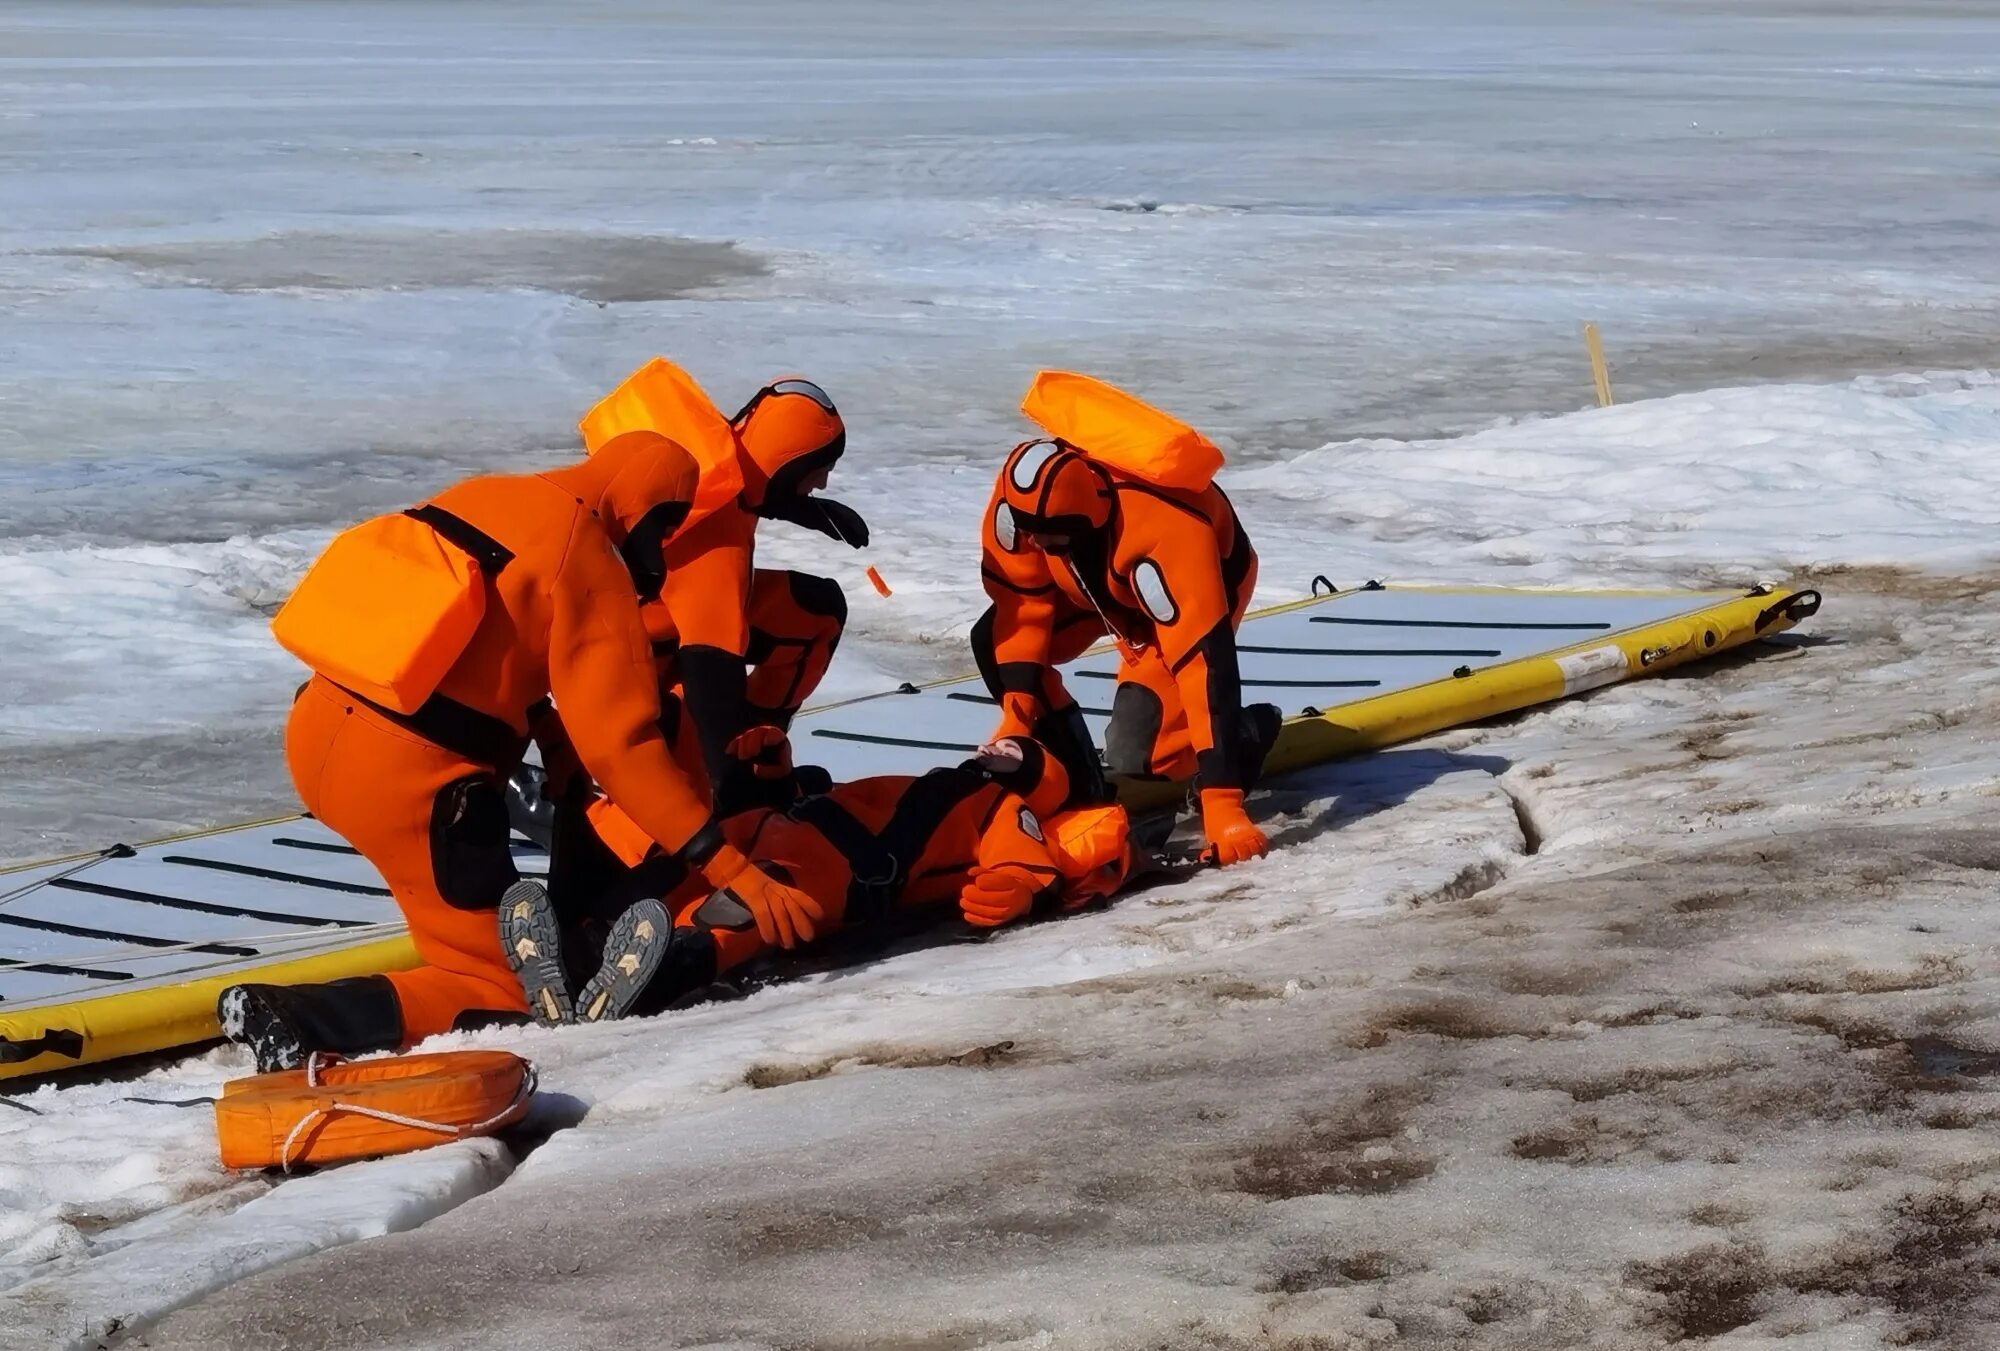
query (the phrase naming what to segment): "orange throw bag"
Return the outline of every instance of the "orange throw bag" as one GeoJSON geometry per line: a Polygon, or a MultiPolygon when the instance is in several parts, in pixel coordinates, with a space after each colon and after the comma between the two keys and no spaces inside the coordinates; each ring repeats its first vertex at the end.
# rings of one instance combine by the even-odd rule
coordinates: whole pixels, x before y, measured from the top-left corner
{"type": "Polygon", "coordinates": [[[407,1152],[457,1139],[488,1135],[522,1118],[537,1087],[531,1063],[505,1051],[476,1050],[399,1056],[355,1062],[315,1053],[304,1068],[248,1077],[228,1083],[214,1105],[223,1166],[244,1169],[335,1163],[407,1152]]]}
{"type": "Polygon", "coordinates": [[[338,535],[312,567],[272,623],[276,641],[316,672],[368,699],[405,715],[417,712],[469,645],[484,615],[487,596],[486,571],[480,563],[425,522],[404,512],[368,520],[338,535]]]}
{"type": "Polygon", "coordinates": [[[1092,460],[1151,484],[1197,492],[1207,487],[1224,462],[1221,450],[1197,430],[1115,387],[1079,373],[1044,370],[1036,375],[1022,401],[1022,412],[1056,439],[1070,445],[1092,460]]]}

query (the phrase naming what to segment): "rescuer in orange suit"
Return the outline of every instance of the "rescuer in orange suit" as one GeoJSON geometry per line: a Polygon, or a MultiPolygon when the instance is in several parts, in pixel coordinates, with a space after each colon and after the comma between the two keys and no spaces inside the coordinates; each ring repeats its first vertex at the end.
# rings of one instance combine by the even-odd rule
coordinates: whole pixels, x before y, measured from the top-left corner
{"type": "Polygon", "coordinates": [[[1097,753],[1078,706],[1056,669],[1108,634],[1121,660],[1104,758],[1114,773],[1197,779],[1208,859],[1225,865],[1262,855],[1268,842],[1243,809],[1281,719],[1274,705],[1243,706],[1235,634],[1254,592],[1258,559],[1228,499],[1212,481],[1222,454],[1201,434],[1113,387],[1070,372],[1041,372],[1022,406],[1051,435],[1011,451],[998,476],[983,522],[981,572],[992,605],[972,630],[975,658],[1003,717],[995,736],[1034,734],[1056,751],[1084,800],[1108,795],[1097,753]]]}
{"type": "Polygon", "coordinates": [[[695,508],[688,525],[634,570],[665,706],[677,695],[688,733],[696,739],[718,808],[725,816],[768,794],[767,786],[743,764],[738,740],[757,727],[785,729],[828,669],[847,620],[847,603],[840,584],[826,577],[754,566],[758,523],[770,518],[807,526],[858,549],[868,543],[867,523],[851,508],[818,495],[845,448],[845,425],[834,404],[819,386],[801,378],[780,378],[763,387],[733,418],[725,419],[687,373],[656,357],[584,417],[585,444],[635,425],[649,426],[690,447],[701,468],[695,508]]]}
{"type": "MultiPolygon", "coordinates": [[[[312,1050],[359,1051],[400,1048],[452,1027],[527,1013],[523,991],[499,945],[497,907],[518,876],[512,859],[503,786],[552,697],[563,705],[565,740],[580,765],[662,849],[736,898],[773,943],[811,937],[821,909],[810,896],[770,878],[724,838],[699,783],[675,762],[661,732],[657,686],[630,567],[674,534],[695,496],[696,466],[684,448],[656,432],[639,431],[613,438],[580,464],[539,474],[473,478],[405,514],[480,564],[477,625],[422,706],[403,714],[325,675],[392,622],[399,597],[385,594],[307,635],[306,648],[326,653],[294,704],[285,739],[288,765],[306,809],[353,845],[386,879],[424,964],[412,970],[301,987],[238,985],[223,992],[217,1011],[229,1036],[253,1045],[261,1068],[286,1067],[312,1050]]],[[[298,605],[343,544],[338,540],[293,597],[298,605]]]]}
{"type": "MultiPolygon", "coordinates": [[[[808,890],[823,911],[820,933],[882,925],[901,912],[950,908],[975,927],[995,928],[1033,913],[1079,908],[1114,893],[1129,876],[1134,860],[1125,810],[1113,804],[1062,811],[1070,787],[1060,764],[1029,738],[1009,738],[985,747],[976,759],[925,774],[869,777],[792,801],[784,809],[756,808],[725,820],[726,837],[770,872],[808,890]]],[[[616,813],[595,813],[602,868],[624,874],[621,884],[593,886],[593,895],[618,909],[601,950],[568,969],[552,954],[586,928],[528,889],[503,911],[503,941],[529,938],[525,951],[541,960],[516,963],[536,1010],[560,1009],[560,1020],[596,1021],[662,1008],[773,949],[738,903],[695,878],[673,885],[673,872],[656,870],[658,848],[616,813]],[[567,991],[594,958],[598,966],[572,1001],[567,991]]],[[[777,734],[761,738],[755,760],[780,780],[790,754],[777,734]]]]}

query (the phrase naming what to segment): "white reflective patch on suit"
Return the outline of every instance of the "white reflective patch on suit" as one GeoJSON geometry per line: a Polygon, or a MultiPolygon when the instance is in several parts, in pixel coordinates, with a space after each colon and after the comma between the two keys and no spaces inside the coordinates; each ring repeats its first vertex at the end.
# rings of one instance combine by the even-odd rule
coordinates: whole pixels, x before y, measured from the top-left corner
{"type": "Polygon", "coordinates": [[[1169,592],[1161,569],[1150,558],[1142,561],[1133,570],[1133,585],[1143,606],[1150,617],[1160,624],[1171,624],[1178,619],[1178,610],[1169,592]]]}
{"type": "Polygon", "coordinates": [[[1006,502],[1002,501],[996,505],[993,523],[994,533],[997,541],[1003,549],[1011,553],[1017,551],[1018,537],[1018,530],[1012,510],[1006,502]]]}
{"type": "Polygon", "coordinates": [[[1039,821],[1029,809],[1024,806],[1019,810],[1019,825],[1022,833],[1038,843],[1044,843],[1045,839],[1039,821]]]}
{"type": "Polygon", "coordinates": [[[1010,471],[1010,478],[1013,485],[1018,491],[1027,492],[1034,488],[1043,470],[1051,459],[1058,453],[1058,448],[1052,442],[1037,442],[1027,446],[1017,453],[1010,471]]]}

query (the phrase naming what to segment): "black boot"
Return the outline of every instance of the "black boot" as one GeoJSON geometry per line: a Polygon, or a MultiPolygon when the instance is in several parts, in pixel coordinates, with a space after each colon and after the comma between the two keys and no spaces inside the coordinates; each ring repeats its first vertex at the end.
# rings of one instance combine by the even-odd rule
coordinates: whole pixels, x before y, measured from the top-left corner
{"type": "Polygon", "coordinates": [[[606,939],[599,969],[577,994],[574,1020],[585,1022],[607,1021],[624,1016],[647,990],[670,946],[675,929],[661,902],[648,898],[628,908],[612,927],[606,939]]]}
{"type": "Polygon", "coordinates": [[[505,891],[499,910],[501,945],[508,962],[520,981],[532,1014],[542,1025],[556,1025],[574,1021],[574,1013],[564,961],[558,916],[547,891],[538,881],[522,880],[505,891]]]}
{"type": "Polygon", "coordinates": [[[322,1051],[352,1054],[399,1048],[403,1039],[402,1018],[392,983],[385,976],[371,975],[315,985],[287,986],[248,984],[227,987],[218,998],[217,1017],[225,1038],[253,1049],[259,1073],[297,1068],[311,1052],[322,1051]]]}
{"type": "Polygon", "coordinates": [[[649,1016],[663,1011],[709,988],[717,979],[719,963],[714,937],[707,928],[697,925],[674,928],[660,957],[650,984],[628,1010],[629,1016],[649,1016]]]}
{"type": "Polygon", "coordinates": [[[1244,733],[1242,747],[1244,762],[1240,781],[1246,792],[1261,780],[1265,760],[1277,742],[1283,723],[1283,712],[1276,704],[1260,703],[1243,707],[1242,714],[1244,733]]]}

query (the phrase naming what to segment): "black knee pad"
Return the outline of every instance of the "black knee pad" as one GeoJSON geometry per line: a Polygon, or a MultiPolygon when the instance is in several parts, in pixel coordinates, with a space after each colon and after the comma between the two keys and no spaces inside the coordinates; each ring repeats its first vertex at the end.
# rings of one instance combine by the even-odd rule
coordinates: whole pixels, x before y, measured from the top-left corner
{"type": "Polygon", "coordinates": [[[1111,772],[1123,774],[1145,774],[1149,772],[1154,748],[1158,741],[1163,723],[1164,708],[1159,696],[1145,686],[1132,682],[1122,682],[1117,686],[1111,719],[1105,735],[1106,762],[1111,772]]]}
{"type": "Polygon", "coordinates": [[[482,772],[447,784],[434,799],[430,835],[434,881],[441,896],[454,908],[470,910],[497,909],[504,891],[520,879],[509,848],[510,824],[505,787],[497,776],[482,772]]]}
{"type": "Polygon", "coordinates": [[[848,613],[848,606],[843,589],[835,579],[794,571],[786,573],[790,591],[794,600],[801,609],[809,613],[828,617],[834,620],[837,627],[844,628],[848,613]]]}

